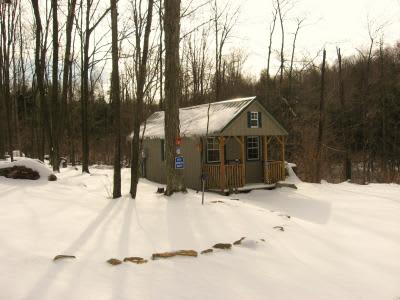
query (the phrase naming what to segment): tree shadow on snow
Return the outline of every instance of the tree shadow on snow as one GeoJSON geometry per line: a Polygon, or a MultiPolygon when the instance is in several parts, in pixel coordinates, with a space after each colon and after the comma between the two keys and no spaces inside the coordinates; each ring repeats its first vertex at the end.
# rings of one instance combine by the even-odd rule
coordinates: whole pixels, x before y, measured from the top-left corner
{"type": "MultiPolygon", "coordinates": [[[[27,295],[21,299],[27,300],[32,299],[44,299],[50,288],[52,284],[61,273],[66,266],[69,262],[62,261],[55,263],[51,261],[47,270],[36,282],[30,290],[25,294],[27,295]]],[[[59,253],[68,254],[74,254],[86,244],[91,238],[95,233],[102,223],[107,217],[111,212],[117,203],[122,200],[116,199],[108,202],[107,204],[99,213],[89,224],[86,228],[72,243],[67,249],[59,253]]]]}

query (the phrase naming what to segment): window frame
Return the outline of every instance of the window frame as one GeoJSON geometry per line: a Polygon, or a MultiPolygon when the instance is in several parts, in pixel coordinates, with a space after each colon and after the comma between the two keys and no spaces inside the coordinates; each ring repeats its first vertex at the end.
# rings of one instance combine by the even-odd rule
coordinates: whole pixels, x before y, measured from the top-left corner
{"type": "Polygon", "coordinates": [[[218,137],[208,137],[206,143],[206,155],[207,163],[220,163],[221,159],[220,147],[220,143],[218,137]],[[218,160],[210,160],[209,157],[209,153],[210,151],[214,151],[218,152],[218,160]],[[212,148],[208,147],[212,144],[212,148]],[[210,140],[212,140],[211,144],[210,141],[210,140]]]}
{"type": "Polygon", "coordinates": [[[258,136],[247,136],[246,139],[246,155],[247,161],[259,161],[260,159],[261,146],[260,143],[260,137],[258,136]],[[250,158],[249,155],[249,149],[257,149],[257,157],[255,158],[250,158]],[[255,146],[249,147],[249,140],[252,139],[256,139],[257,141],[257,146],[255,146]]]}
{"type": "Polygon", "coordinates": [[[260,128],[259,116],[259,112],[257,111],[250,111],[250,128],[260,128]],[[253,125],[252,122],[255,121],[256,123],[256,125],[253,125]]]}

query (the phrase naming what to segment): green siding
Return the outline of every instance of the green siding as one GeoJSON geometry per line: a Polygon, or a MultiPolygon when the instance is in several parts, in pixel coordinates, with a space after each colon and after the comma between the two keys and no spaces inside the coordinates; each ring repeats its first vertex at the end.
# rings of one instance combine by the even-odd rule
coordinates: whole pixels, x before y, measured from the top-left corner
{"type": "Polygon", "coordinates": [[[241,136],[258,135],[262,136],[281,135],[287,135],[286,131],[265,109],[261,104],[255,101],[251,104],[235,119],[222,131],[221,136],[241,136]],[[248,128],[247,113],[252,111],[261,112],[262,128],[248,128]]]}
{"type": "MultiPolygon", "coordinates": [[[[197,146],[200,140],[199,138],[185,138],[182,140],[181,155],[184,156],[185,162],[185,167],[183,171],[185,183],[188,188],[197,189],[201,188],[200,180],[201,172],[201,156],[197,146]]],[[[161,139],[144,139],[143,145],[146,155],[146,159],[145,163],[146,169],[146,178],[152,181],[164,184],[166,183],[165,166],[165,161],[162,161],[161,146],[161,139]]]]}

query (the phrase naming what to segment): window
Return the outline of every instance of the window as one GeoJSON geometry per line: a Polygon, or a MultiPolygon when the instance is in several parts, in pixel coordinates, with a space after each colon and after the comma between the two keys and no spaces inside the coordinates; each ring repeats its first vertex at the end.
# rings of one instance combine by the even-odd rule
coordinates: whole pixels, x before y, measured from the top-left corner
{"type": "Polygon", "coordinates": [[[247,138],[247,160],[259,160],[260,156],[259,154],[260,152],[260,141],[258,136],[250,136],[248,137],[247,138]]]}
{"type": "Polygon", "coordinates": [[[261,113],[259,112],[248,112],[248,128],[261,128],[261,113]]]}
{"type": "Polygon", "coordinates": [[[207,139],[207,162],[210,163],[215,162],[219,162],[220,160],[220,155],[219,142],[218,138],[214,137],[207,139]]]}
{"type": "Polygon", "coordinates": [[[163,139],[161,139],[161,161],[165,161],[165,140],[163,139]]]}

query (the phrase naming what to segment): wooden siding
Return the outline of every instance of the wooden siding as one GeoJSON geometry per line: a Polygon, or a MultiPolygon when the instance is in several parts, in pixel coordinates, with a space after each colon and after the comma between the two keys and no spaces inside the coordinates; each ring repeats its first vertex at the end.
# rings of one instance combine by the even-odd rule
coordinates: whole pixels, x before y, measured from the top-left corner
{"type": "Polygon", "coordinates": [[[261,104],[256,101],[249,105],[246,109],[223,130],[220,135],[223,136],[250,136],[252,135],[259,136],[287,135],[287,132],[283,128],[279,126],[277,122],[271,115],[267,114],[261,104]],[[262,128],[248,128],[247,119],[247,112],[251,111],[257,111],[262,113],[262,128]]]}
{"type": "MultiPolygon", "coordinates": [[[[185,183],[187,187],[197,190],[201,190],[201,182],[200,178],[201,174],[201,155],[198,147],[200,140],[199,138],[195,139],[189,138],[182,138],[181,154],[185,160],[185,167],[183,171],[185,183]]],[[[143,146],[146,153],[146,178],[152,181],[164,184],[166,183],[165,170],[165,161],[161,161],[161,139],[144,139],[143,146]]]]}
{"type": "Polygon", "coordinates": [[[165,161],[162,161],[161,152],[161,140],[157,139],[147,139],[143,141],[143,148],[146,154],[145,165],[145,177],[150,180],[159,183],[166,183],[165,170],[165,161]]]}

